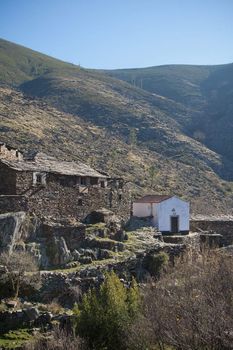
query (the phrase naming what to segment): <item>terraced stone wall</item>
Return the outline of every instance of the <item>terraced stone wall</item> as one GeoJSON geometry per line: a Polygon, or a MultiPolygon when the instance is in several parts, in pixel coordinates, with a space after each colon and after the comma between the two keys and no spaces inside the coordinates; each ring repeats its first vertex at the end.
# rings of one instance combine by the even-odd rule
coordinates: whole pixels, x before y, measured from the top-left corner
{"type": "Polygon", "coordinates": [[[208,219],[209,218],[202,220],[191,220],[190,224],[191,228],[191,231],[195,232],[204,231],[209,233],[207,234],[220,234],[222,237],[222,242],[225,246],[233,244],[233,220],[227,219],[224,220],[220,219],[208,219]]]}

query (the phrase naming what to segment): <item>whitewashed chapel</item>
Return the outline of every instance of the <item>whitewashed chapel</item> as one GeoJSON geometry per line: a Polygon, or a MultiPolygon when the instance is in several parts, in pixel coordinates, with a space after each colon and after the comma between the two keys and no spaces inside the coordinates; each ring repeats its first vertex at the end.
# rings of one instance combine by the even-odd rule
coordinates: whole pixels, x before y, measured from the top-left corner
{"type": "Polygon", "coordinates": [[[183,234],[188,234],[189,230],[189,203],[175,196],[161,195],[147,195],[133,202],[133,216],[141,218],[146,217],[151,217],[152,225],[158,228],[159,231],[163,233],[170,233],[174,234],[178,233],[183,234]]]}

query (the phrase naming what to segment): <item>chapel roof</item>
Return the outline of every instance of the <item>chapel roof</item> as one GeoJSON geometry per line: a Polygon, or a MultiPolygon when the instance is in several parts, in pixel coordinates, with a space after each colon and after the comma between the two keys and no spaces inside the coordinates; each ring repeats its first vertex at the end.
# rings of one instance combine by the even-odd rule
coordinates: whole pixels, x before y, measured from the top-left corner
{"type": "Polygon", "coordinates": [[[173,197],[172,195],[146,195],[134,201],[134,203],[159,203],[163,201],[173,197]]]}

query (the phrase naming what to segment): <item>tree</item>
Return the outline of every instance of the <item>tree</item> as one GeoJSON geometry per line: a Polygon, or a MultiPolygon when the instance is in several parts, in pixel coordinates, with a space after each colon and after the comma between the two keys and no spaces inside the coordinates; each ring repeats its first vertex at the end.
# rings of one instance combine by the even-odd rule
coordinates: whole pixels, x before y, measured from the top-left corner
{"type": "Polygon", "coordinates": [[[140,296],[138,287],[135,279],[133,278],[131,285],[131,286],[128,290],[127,298],[127,302],[128,312],[131,319],[136,319],[137,315],[138,316],[140,309],[140,304],[141,298],[140,296]]]}
{"type": "Polygon", "coordinates": [[[148,169],[149,176],[150,180],[150,184],[151,190],[154,186],[154,182],[155,178],[157,175],[157,171],[155,166],[153,165],[151,165],[148,169]]]}
{"type": "Polygon", "coordinates": [[[169,260],[169,257],[167,253],[163,252],[159,252],[159,253],[148,255],[145,262],[147,270],[150,272],[151,276],[156,277],[154,278],[159,278],[161,274],[166,268],[168,264],[169,260]]]}
{"type": "Polygon", "coordinates": [[[129,143],[131,146],[131,147],[136,145],[137,143],[137,130],[135,128],[131,128],[129,134],[129,143]]]}
{"type": "Polygon", "coordinates": [[[17,299],[20,291],[20,289],[23,285],[27,284],[35,288],[40,288],[40,277],[38,273],[38,267],[33,257],[28,253],[24,251],[14,251],[10,253],[2,253],[0,256],[0,263],[3,268],[1,271],[0,279],[6,282],[10,282],[14,294],[14,298],[17,299]]]}
{"type": "Polygon", "coordinates": [[[99,291],[91,290],[85,295],[81,304],[76,312],[77,314],[77,325],[76,329],[78,334],[86,339],[92,349],[125,349],[124,338],[125,332],[133,321],[138,313],[140,302],[139,292],[135,281],[132,282],[132,286],[130,288],[126,288],[119,279],[115,273],[112,272],[107,274],[105,280],[101,286],[99,291]]]}
{"type": "Polygon", "coordinates": [[[107,166],[108,171],[112,172],[114,168],[118,158],[118,151],[117,149],[114,149],[110,150],[110,151],[108,155],[107,166]]]}

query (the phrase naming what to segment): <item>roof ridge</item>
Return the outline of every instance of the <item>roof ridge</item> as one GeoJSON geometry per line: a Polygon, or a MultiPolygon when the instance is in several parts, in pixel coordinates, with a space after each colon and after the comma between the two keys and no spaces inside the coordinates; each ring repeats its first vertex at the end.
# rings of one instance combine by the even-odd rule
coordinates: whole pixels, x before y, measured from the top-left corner
{"type": "Polygon", "coordinates": [[[66,161],[60,160],[56,158],[50,159],[42,159],[44,160],[38,159],[36,162],[36,159],[30,160],[25,159],[21,160],[15,160],[0,158],[0,162],[4,163],[8,166],[18,171],[24,171],[43,172],[58,173],[62,175],[81,176],[97,177],[106,178],[107,176],[96,170],[85,163],[72,161],[66,161]]]}
{"type": "Polygon", "coordinates": [[[174,197],[174,195],[170,195],[154,194],[148,194],[150,195],[145,195],[142,197],[136,200],[135,199],[135,203],[159,203],[170,198],[174,197]]]}

